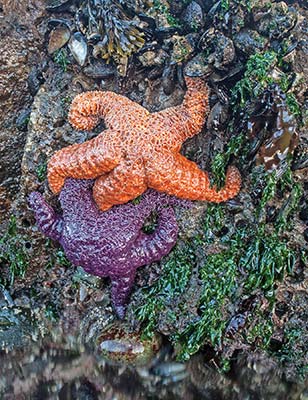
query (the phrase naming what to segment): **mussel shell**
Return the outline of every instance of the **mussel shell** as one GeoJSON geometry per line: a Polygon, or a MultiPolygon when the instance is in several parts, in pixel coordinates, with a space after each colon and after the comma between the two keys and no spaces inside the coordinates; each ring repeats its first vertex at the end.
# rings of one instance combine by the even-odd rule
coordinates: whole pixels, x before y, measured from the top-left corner
{"type": "Polygon", "coordinates": [[[89,77],[95,79],[104,79],[109,78],[115,75],[116,73],[116,69],[114,65],[110,63],[108,64],[102,60],[94,60],[90,65],[86,66],[83,70],[84,74],[89,77]]]}
{"type": "Polygon", "coordinates": [[[293,171],[296,170],[303,169],[308,167],[308,154],[307,154],[295,158],[291,166],[291,168],[293,171]]]}
{"type": "Polygon", "coordinates": [[[48,53],[51,54],[63,47],[69,40],[71,35],[69,28],[65,25],[58,25],[51,31],[49,39],[48,48],[48,53]]]}
{"type": "Polygon", "coordinates": [[[169,95],[174,91],[176,78],[177,72],[177,68],[176,63],[169,63],[165,68],[163,72],[162,79],[162,85],[165,95],[169,95]]]}
{"type": "Polygon", "coordinates": [[[68,10],[70,6],[74,3],[74,0],[45,0],[46,5],[45,8],[47,11],[56,12],[60,12],[68,10]]]}
{"type": "Polygon", "coordinates": [[[217,130],[223,129],[226,125],[227,122],[229,118],[229,109],[228,105],[224,104],[223,104],[219,101],[218,101],[211,110],[208,117],[207,122],[207,127],[208,129],[217,130]]]}
{"type": "Polygon", "coordinates": [[[227,71],[216,71],[210,75],[210,81],[213,83],[220,83],[232,78],[241,73],[244,69],[243,65],[239,64],[237,65],[236,65],[231,69],[227,71]]]}
{"type": "Polygon", "coordinates": [[[258,32],[248,29],[243,29],[234,35],[234,39],[233,39],[235,47],[240,51],[246,54],[251,55],[255,53],[264,49],[264,45],[263,40],[264,40],[258,32]]]}
{"type": "Polygon", "coordinates": [[[73,56],[79,65],[83,66],[85,63],[87,57],[88,51],[87,43],[85,37],[79,32],[75,32],[77,33],[74,33],[69,42],[69,47],[73,56]]]}
{"type": "Polygon", "coordinates": [[[203,54],[200,53],[190,60],[186,65],[184,69],[184,74],[191,77],[201,77],[209,75],[212,71],[212,66],[208,65],[207,61],[203,54]]]}
{"type": "Polygon", "coordinates": [[[201,7],[196,1],[192,1],[192,2],[188,4],[187,8],[183,11],[181,20],[182,19],[189,27],[200,29],[204,24],[204,16],[203,11],[201,7]]]}

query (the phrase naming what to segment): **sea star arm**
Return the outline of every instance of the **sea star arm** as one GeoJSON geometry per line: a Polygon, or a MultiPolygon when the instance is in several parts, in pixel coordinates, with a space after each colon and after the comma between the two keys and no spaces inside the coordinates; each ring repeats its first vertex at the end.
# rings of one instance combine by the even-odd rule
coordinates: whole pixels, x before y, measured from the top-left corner
{"type": "Polygon", "coordinates": [[[190,161],[180,154],[167,153],[163,156],[151,161],[146,167],[148,181],[148,185],[156,190],[163,191],[171,195],[191,200],[198,200],[209,201],[218,203],[223,202],[237,195],[240,189],[241,183],[241,178],[238,169],[234,167],[229,167],[227,171],[225,185],[222,189],[218,190],[214,187],[210,187],[210,181],[207,172],[201,170],[194,162],[190,161]]]}
{"type": "Polygon", "coordinates": [[[182,104],[178,106],[171,107],[151,115],[151,119],[154,127],[155,124],[163,126],[165,130],[167,125],[168,134],[173,136],[180,137],[183,141],[190,137],[191,137],[200,132],[204,123],[205,117],[208,111],[208,88],[206,84],[202,79],[185,77],[187,88],[182,104]]]}
{"type": "Polygon", "coordinates": [[[71,105],[69,115],[69,121],[74,128],[81,130],[91,130],[98,124],[100,119],[102,118],[108,128],[120,131],[127,130],[129,126],[133,127],[136,126],[136,121],[144,119],[149,113],[145,108],[129,99],[128,98],[112,92],[94,91],[82,93],[76,96],[71,105]]]}
{"type": "Polygon", "coordinates": [[[96,203],[101,210],[105,211],[116,204],[123,204],[143,193],[147,189],[142,159],[132,160],[126,159],[111,172],[108,175],[100,177],[96,180],[93,189],[93,196],[96,203]]]}
{"type": "Polygon", "coordinates": [[[48,237],[54,240],[60,240],[62,231],[62,218],[56,214],[52,207],[46,202],[42,195],[38,192],[32,192],[28,198],[30,206],[34,212],[37,225],[42,233],[48,237]]]}
{"type": "Polygon", "coordinates": [[[174,211],[171,207],[167,207],[160,210],[157,227],[153,233],[148,235],[142,232],[141,231],[131,250],[131,259],[137,267],[157,261],[158,261],[165,255],[169,253],[176,243],[178,231],[178,227],[174,211]]]}
{"type": "Polygon", "coordinates": [[[96,137],[81,144],[75,144],[64,148],[58,151],[53,155],[48,164],[48,180],[50,188],[55,193],[59,193],[64,184],[65,178],[72,177],[70,178],[91,179],[100,176],[110,171],[119,164],[121,157],[120,145],[116,139],[117,132],[110,130],[106,130],[96,137]]]}
{"type": "Polygon", "coordinates": [[[134,283],[136,272],[136,270],[129,269],[129,271],[127,274],[115,275],[111,277],[111,299],[117,314],[120,319],[123,319],[125,314],[126,305],[134,283]]]}

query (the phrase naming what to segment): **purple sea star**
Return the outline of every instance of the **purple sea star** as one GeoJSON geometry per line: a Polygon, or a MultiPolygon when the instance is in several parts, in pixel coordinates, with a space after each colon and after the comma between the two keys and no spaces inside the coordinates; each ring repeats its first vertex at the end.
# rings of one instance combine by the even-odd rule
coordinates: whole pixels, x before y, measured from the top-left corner
{"type": "Polygon", "coordinates": [[[87,273],[102,277],[110,277],[112,284],[111,298],[116,311],[120,318],[124,317],[126,304],[133,285],[137,268],[144,265],[161,259],[164,255],[168,254],[176,242],[178,231],[177,223],[172,205],[181,204],[188,207],[189,202],[177,199],[168,195],[150,189],[145,193],[138,204],[129,203],[124,205],[115,206],[110,210],[103,212],[98,209],[92,194],[93,180],[79,180],[67,178],[59,197],[60,203],[63,211],[62,215],[58,215],[39,192],[32,192],[29,197],[29,203],[35,214],[38,227],[47,237],[60,242],[69,260],[75,265],[82,266],[87,273]],[[151,234],[145,234],[142,230],[143,224],[153,211],[158,212],[158,219],[155,231],[151,234]]]}

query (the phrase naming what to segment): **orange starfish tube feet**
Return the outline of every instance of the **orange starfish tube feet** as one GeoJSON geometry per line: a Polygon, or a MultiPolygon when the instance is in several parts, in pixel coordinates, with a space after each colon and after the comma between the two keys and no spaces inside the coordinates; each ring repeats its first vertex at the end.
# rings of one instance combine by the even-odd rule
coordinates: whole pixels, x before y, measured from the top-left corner
{"type": "Polygon", "coordinates": [[[116,204],[125,203],[143,193],[148,187],[187,199],[223,202],[233,197],[239,192],[241,181],[239,171],[234,167],[228,167],[225,186],[220,190],[210,186],[208,174],[200,169],[195,163],[187,159],[179,153],[182,143],[188,138],[200,132],[208,109],[208,88],[202,79],[186,77],[187,89],[182,105],[168,108],[159,112],[151,113],[138,104],[123,96],[108,91],[104,92],[99,91],[87,92],[78,95],[72,103],[68,119],[74,127],[81,130],[91,130],[97,125],[100,119],[104,119],[107,129],[96,137],[84,143],[69,146],[56,152],[48,163],[48,180],[53,193],[59,193],[66,178],[96,179],[93,191],[94,198],[100,210],[106,210],[116,204]]]}

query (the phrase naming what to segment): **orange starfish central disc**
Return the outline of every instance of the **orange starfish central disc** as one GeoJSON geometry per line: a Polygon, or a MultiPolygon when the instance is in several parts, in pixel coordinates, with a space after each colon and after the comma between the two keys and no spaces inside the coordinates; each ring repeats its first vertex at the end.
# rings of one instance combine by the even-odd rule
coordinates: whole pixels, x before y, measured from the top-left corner
{"type": "Polygon", "coordinates": [[[148,187],[187,199],[220,202],[230,199],[238,193],[241,183],[240,174],[235,167],[228,167],[225,187],[220,190],[210,186],[208,174],[200,169],[195,163],[187,159],[179,153],[182,143],[188,138],[200,132],[208,109],[208,89],[202,79],[186,77],[187,90],[182,104],[159,112],[151,113],[138,104],[123,96],[110,92],[93,91],[80,94],[73,100],[69,114],[69,120],[73,127],[82,130],[91,130],[97,125],[100,119],[104,119],[107,129],[96,137],[82,144],[75,144],[62,149],[55,153],[48,164],[48,180],[52,191],[57,194],[62,188],[66,178],[96,179],[93,191],[94,198],[100,210],[106,210],[116,204],[125,203],[143,193],[148,187]]]}

